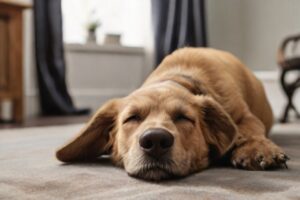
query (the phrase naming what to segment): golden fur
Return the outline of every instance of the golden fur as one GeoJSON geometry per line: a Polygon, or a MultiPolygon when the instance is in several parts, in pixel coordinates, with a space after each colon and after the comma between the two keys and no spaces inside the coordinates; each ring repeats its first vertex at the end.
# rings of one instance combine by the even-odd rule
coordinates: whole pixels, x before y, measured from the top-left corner
{"type": "Polygon", "coordinates": [[[251,170],[258,170],[281,166],[288,159],[282,150],[266,137],[273,123],[272,112],[261,83],[237,58],[227,52],[205,48],[183,48],[166,57],[158,67],[148,78],[141,87],[126,97],[111,100],[101,107],[87,125],[73,141],[57,151],[57,158],[64,162],[72,162],[95,158],[103,154],[110,154],[114,163],[125,168],[129,175],[151,180],[159,180],[176,176],[184,176],[208,167],[211,162],[217,161],[227,153],[233,166],[251,170]],[[170,154],[164,163],[147,159],[139,147],[138,137],[149,128],[161,128],[171,133],[175,139],[170,154]]]}

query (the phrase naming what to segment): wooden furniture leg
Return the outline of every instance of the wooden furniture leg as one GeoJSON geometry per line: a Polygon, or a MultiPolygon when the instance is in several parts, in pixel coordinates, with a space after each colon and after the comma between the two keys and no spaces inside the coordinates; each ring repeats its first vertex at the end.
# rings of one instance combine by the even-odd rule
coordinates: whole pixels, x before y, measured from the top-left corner
{"type": "Polygon", "coordinates": [[[23,102],[21,98],[17,98],[19,99],[15,99],[13,102],[13,119],[16,121],[14,122],[21,123],[23,120],[23,102]]]}

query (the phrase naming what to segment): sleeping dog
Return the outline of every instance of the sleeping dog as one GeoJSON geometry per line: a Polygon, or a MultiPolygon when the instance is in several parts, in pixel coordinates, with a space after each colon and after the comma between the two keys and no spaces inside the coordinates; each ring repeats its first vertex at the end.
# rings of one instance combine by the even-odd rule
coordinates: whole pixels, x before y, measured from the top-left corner
{"type": "Polygon", "coordinates": [[[268,139],[268,134],[273,122],[272,112],[261,83],[238,59],[229,53],[219,50],[204,48],[184,48],[176,51],[166,57],[140,88],[123,98],[113,99],[104,104],[96,113],[75,139],[57,151],[56,155],[59,160],[65,162],[75,162],[94,159],[104,154],[110,154],[111,160],[118,166],[124,167],[129,175],[144,179],[157,181],[173,177],[181,177],[207,168],[210,164],[226,157],[234,167],[250,170],[263,170],[271,168],[284,167],[288,158],[281,148],[268,139]]]}

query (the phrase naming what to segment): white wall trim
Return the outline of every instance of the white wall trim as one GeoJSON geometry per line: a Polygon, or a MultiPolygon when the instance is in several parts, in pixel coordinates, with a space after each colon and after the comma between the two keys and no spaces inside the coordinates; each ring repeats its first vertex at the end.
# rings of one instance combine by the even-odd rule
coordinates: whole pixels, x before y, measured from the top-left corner
{"type": "Polygon", "coordinates": [[[65,50],[69,52],[75,52],[88,53],[92,52],[99,53],[120,54],[136,54],[138,55],[143,54],[145,53],[145,49],[142,47],[125,46],[119,45],[108,45],[88,44],[65,44],[65,50]]]}
{"type": "Polygon", "coordinates": [[[69,92],[74,96],[79,96],[77,97],[84,96],[105,96],[122,95],[127,95],[133,91],[135,89],[74,89],[69,92]]]}
{"type": "MultiPolygon", "coordinates": [[[[126,95],[130,93],[135,89],[133,88],[131,89],[70,89],[70,92],[72,96],[79,96],[77,97],[84,96],[103,96],[107,95],[107,96],[124,94],[126,95]]],[[[38,96],[38,91],[36,90],[30,90],[24,95],[27,97],[34,97],[38,96]]]]}
{"type": "Polygon", "coordinates": [[[255,76],[259,79],[265,81],[277,81],[279,80],[279,76],[280,74],[279,70],[270,70],[266,71],[254,71],[255,76]]]}

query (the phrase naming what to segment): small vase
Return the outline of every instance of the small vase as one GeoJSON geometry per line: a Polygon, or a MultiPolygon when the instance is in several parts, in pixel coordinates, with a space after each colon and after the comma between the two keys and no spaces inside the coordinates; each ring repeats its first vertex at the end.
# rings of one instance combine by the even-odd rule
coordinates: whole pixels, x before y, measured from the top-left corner
{"type": "Polygon", "coordinates": [[[96,44],[97,42],[96,31],[88,31],[87,42],[87,43],[92,44],[96,44]]]}

